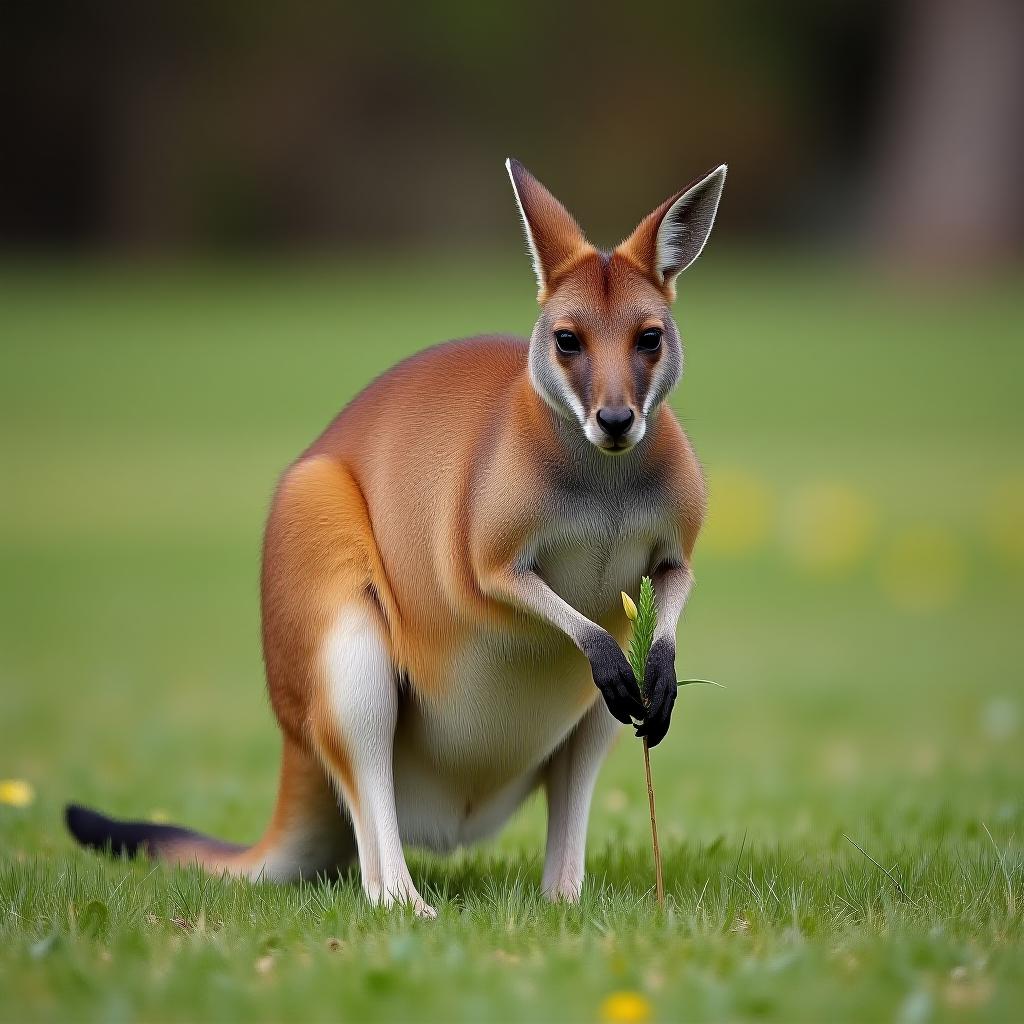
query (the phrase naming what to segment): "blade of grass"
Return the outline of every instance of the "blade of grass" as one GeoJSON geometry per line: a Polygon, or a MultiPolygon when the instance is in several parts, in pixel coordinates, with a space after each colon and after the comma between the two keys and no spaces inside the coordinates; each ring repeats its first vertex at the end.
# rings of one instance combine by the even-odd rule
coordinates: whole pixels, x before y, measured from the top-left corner
{"type": "Polygon", "coordinates": [[[847,834],[843,833],[843,837],[848,841],[872,863],[890,879],[902,897],[911,903],[916,903],[906,892],[902,885],[894,875],[870,855],[869,853],[847,834]]]}

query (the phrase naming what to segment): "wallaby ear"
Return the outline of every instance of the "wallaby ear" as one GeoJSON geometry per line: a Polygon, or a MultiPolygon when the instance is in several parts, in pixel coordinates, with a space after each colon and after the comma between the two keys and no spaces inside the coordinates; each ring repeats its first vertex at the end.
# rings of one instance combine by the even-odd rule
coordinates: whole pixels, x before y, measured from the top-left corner
{"type": "Polygon", "coordinates": [[[711,232],[726,178],[727,166],[722,164],[704,178],[668,199],[644,219],[628,239],[621,243],[617,250],[651,277],[670,297],[675,298],[675,279],[695,261],[700,254],[711,232]]]}
{"type": "Polygon", "coordinates": [[[594,250],[587,241],[576,221],[560,202],[516,159],[508,158],[506,164],[524,226],[526,238],[538,284],[541,301],[555,280],[583,256],[594,250]]]}

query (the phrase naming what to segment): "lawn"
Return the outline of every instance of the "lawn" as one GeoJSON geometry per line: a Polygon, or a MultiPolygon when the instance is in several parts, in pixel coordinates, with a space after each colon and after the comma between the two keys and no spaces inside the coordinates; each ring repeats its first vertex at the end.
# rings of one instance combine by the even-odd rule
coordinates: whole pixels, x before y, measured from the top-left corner
{"type": "Polygon", "coordinates": [[[698,584],[681,630],[679,671],[726,684],[682,690],[670,736],[653,754],[669,902],[663,916],[655,908],[641,747],[625,737],[604,769],[595,799],[584,902],[551,908],[538,897],[544,813],[535,799],[494,843],[445,859],[413,854],[413,874],[440,917],[432,923],[367,907],[355,878],[278,888],[105,859],[72,847],[60,820],[70,798],[125,816],[168,818],[230,839],[255,839],[270,812],[279,739],[265,699],[258,642],[258,555],[263,516],[277,474],[366,381],[404,355],[436,340],[488,330],[529,331],[533,284],[525,259],[431,260],[416,252],[368,264],[174,268],[7,266],[0,274],[0,778],[29,783],[35,799],[0,803],[0,1020],[619,1020],[1010,1021],[1024,1018],[1024,647],[1023,280],[926,288],[804,258],[710,251],[684,280],[676,312],[687,343],[687,378],[674,400],[712,480],[712,517],[696,561],[698,584]]]}

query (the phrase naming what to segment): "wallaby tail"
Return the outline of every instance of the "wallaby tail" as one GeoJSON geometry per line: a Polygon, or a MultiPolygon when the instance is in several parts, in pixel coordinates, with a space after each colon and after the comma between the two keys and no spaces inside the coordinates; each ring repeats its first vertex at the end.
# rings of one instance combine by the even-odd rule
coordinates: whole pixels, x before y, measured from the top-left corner
{"type": "Polygon", "coordinates": [[[71,834],[84,846],[120,857],[134,857],[139,854],[177,864],[197,864],[215,873],[250,874],[252,857],[255,847],[247,847],[210,838],[188,828],[158,824],[152,821],[121,821],[73,803],[65,807],[65,821],[71,834]]]}
{"type": "Polygon", "coordinates": [[[130,858],[143,853],[154,859],[180,865],[196,864],[212,873],[284,881],[344,870],[355,858],[355,842],[350,823],[342,815],[331,788],[319,765],[292,741],[286,739],[277,804],[270,824],[261,840],[251,846],[228,843],[182,827],[149,822],[116,820],[73,803],[66,806],[65,819],[68,830],[82,846],[130,858]]]}
{"type": "Polygon", "coordinates": [[[84,846],[118,856],[131,857],[143,853],[153,858],[176,862],[197,861],[203,866],[215,867],[223,862],[223,870],[230,870],[227,862],[246,852],[247,847],[220,841],[181,827],[150,822],[113,819],[87,808],[71,803],[65,808],[65,821],[68,829],[77,841],[84,846]]]}

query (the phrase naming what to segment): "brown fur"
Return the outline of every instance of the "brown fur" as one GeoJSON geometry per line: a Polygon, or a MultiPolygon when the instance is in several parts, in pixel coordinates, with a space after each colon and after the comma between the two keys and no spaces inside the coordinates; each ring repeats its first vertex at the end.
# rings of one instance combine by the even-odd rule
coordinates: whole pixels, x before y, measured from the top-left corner
{"type": "MultiPolygon", "coordinates": [[[[270,699],[284,736],[280,790],[273,818],[264,838],[247,852],[177,840],[158,851],[170,860],[197,860],[212,870],[250,871],[292,835],[313,824],[341,859],[346,855],[346,836],[331,833],[331,819],[338,820],[331,780],[355,813],[361,802],[348,752],[331,716],[322,663],[325,638],[339,608],[358,603],[376,616],[397,672],[420,701],[445,702],[451,661],[474,632],[498,624],[522,636],[552,633],[553,627],[521,611],[511,592],[514,559],[543,523],[542,496],[574,457],[559,431],[556,416],[531,385],[526,340],[488,335],[427,349],[394,367],[361,392],[284,475],[275,494],[265,534],[262,577],[263,645],[270,699]]],[[[561,204],[519,165],[509,167],[530,222],[542,279],[542,329],[571,328],[587,346],[589,361],[565,359],[565,368],[587,408],[640,404],[664,355],[636,350],[637,332],[652,326],[674,332],[668,306],[673,290],[651,270],[657,224],[676,196],[643,221],[631,237],[612,254],[597,253],[561,204]]],[[[630,455],[640,471],[657,477],[678,513],[677,538],[688,562],[702,521],[705,497],[703,478],[689,441],[672,411],[662,405],[651,412],[644,441],[630,455]]],[[[624,638],[627,624],[620,608],[610,607],[596,620],[614,635],[624,638]]],[[[569,643],[564,657],[582,657],[569,643]]]]}

